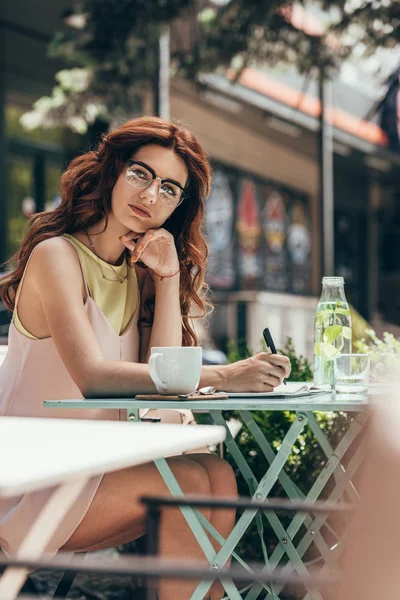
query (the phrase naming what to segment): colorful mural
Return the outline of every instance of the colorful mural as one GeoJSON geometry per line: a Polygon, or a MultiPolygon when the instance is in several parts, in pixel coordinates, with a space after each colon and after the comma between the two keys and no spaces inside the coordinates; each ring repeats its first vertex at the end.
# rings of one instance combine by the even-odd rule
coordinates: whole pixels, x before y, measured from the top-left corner
{"type": "Polygon", "coordinates": [[[242,174],[238,170],[218,165],[215,169],[210,197],[207,201],[205,215],[207,240],[209,245],[209,262],[207,281],[212,288],[223,289],[267,290],[285,293],[309,294],[311,290],[311,243],[310,210],[308,197],[296,191],[274,183],[264,181],[242,174]]]}
{"type": "Polygon", "coordinates": [[[243,178],[239,185],[240,194],[238,203],[236,227],[238,235],[238,247],[239,251],[238,262],[238,271],[240,287],[247,289],[252,289],[259,286],[259,282],[262,273],[261,236],[260,210],[258,202],[256,185],[251,179],[243,178]]]}
{"type": "Polygon", "coordinates": [[[290,219],[288,229],[287,243],[289,258],[290,280],[290,291],[297,293],[309,293],[311,285],[311,235],[309,221],[309,214],[304,201],[298,198],[292,201],[289,211],[290,219]]]}
{"type": "Polygon", "coordinates": [[[288,279],[286,237],[287,233],[286,213],[287,197],[275,188],[270,186],[264,186],[263,193],[264,200],[263,215],[263,231],[266,244],[265,255],[264,282],[264,286],[266,290],[285,292],[288,288],[288,279]]]}
{"type": "Polygon", "coordinates": [[[206,235],[209,248],[209,260],[207,274],[207,280],[210,286],[220,289],[228,289],[232,288],[235,282],[233,225],[234,215],[234,201],[228,175],[221,170],[217,168],[214,172],[211,194],[206,202],[205,211],[206,235]]]}

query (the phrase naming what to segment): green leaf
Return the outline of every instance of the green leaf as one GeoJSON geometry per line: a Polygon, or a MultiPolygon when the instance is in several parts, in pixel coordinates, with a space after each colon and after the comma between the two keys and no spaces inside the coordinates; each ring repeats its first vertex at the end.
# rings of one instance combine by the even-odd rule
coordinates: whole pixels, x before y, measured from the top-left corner
{"type": "Polygon", "coordinates": [[[337,314],[341,314],[343,315],[350,316],[350,311],[349,309],[341,308],[337,308],[336,311],[337,314]]]}
{"type": "Polygon", "coordinates": [[[320,319],[326,318],[330,318],[328,317],[334,316],[334,310],[324,310],[316,313],[316,317],[317,319],[322,318],[320,319]]]}
{"type": "Polygon", "coordinates": [[[324,342],[330,344],[342,334],[343,327],[340,325],[333,325],[328,327],[325,331],[323,336],[324,342]]]}

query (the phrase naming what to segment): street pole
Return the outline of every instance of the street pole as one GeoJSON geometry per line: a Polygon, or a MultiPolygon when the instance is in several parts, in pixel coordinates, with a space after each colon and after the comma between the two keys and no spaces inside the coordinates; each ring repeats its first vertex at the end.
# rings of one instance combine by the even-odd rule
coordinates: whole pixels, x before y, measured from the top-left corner
{"type": "MultiPolygon", "coordinates": [[[[6,149],[6,144],[5,140],[6,132],[6,82],[4,66],[0,66],[0,139],[2,142],[0,145],[0,265],[8,258],[6,255],[7,231],[6,225],[7,219],[7,208],[6,204],[7,200],[7,188],[6,149]]],[[[0,49],[4,51],[4,43],[0,37],[0,49]]],[[[1,56],[5,56],[3,52],[1,56]]]]}
{"type": "Polygon", "coordinates": [[[159,39],[157,44],[155,77],[154,88],[154,114],[168,121],[170,118],[170,96],[169,85],[170,63],[170,33],[169,26],[165,25],[159,39]]]}
{"type": "Polygon", "coordinates": [[[333,158],[333,127],[332,118],[327,118],[327,108],[332,108],[333,104],[332,99],[332,82],[326,78],[322,68],[319,68],[319,98],[320,102],[319,153],[320,196],[321,200],[321,234],[322,268],[323,275],[329,276],[334,274],[334,207],[333,158]]]}

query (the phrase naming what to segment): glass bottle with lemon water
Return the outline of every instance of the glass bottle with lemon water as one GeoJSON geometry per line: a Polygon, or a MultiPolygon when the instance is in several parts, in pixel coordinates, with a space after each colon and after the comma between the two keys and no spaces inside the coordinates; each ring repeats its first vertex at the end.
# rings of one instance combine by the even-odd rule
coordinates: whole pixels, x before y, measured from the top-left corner
{"type": "Polygon", "coordinates": [[[344,292],[344,277],[324,277],[322,281],[322,293],[317,308],[315,319],[314,352],[314,384],[320,386],[334,384],[334,359],[342,354],[352,353],[352,334],[350,310],[344,292]]]}

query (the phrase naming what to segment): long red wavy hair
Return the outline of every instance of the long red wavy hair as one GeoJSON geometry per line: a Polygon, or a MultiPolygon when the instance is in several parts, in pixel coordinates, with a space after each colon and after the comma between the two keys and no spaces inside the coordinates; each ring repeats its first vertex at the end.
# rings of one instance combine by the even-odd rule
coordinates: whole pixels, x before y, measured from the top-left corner
{"type": "Polygon", "coordinates": [[[36,214],[28,221],[26,234],[19,250],[8,262],[18,265],[13,271],[0,279],[1,290],[0,295],[8,310],[14,310],[16,293],[29,257],[34,247],[45,239],[85,229],[107,218],[111,208],[111,193],[126,159],[130,157],[144,145],[155,144],[172,149],[185,163],[189,173],[188,196],[163,225],[174,236],[181,268],[180,297],[184,345],[198,345],[197,336],[191,324],[191,318],[204,316],[210,304],[206,297],[207,287],[204,280],[208,249],[202,231],[205,198],[209,195],[211,182],[211,168],[205,152],[192,133],[184,127],[172,124],[156,117],[141,117],[128,121],[111,133],[104,135],[97,148],[73,159],[61,178],[60,187],[61,203],[55,210],[36,214]]]}

